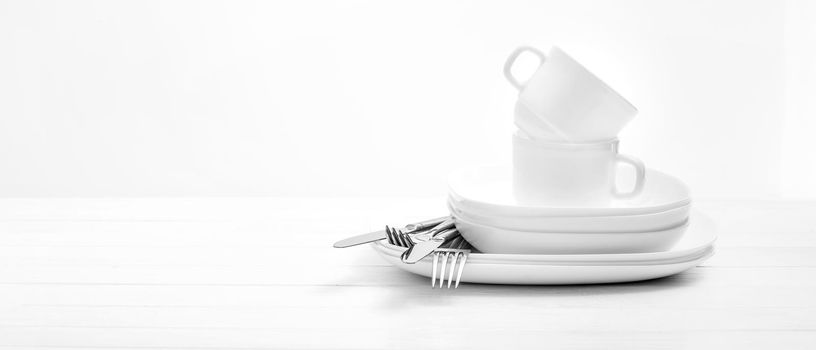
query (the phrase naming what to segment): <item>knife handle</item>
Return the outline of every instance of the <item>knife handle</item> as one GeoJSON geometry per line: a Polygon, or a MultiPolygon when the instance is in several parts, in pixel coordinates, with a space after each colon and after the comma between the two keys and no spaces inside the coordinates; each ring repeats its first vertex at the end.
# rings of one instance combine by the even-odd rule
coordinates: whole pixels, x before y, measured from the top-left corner
{"type": "Polygon", "coordinates": [[[459,236],[459,234],[458,230],[454,227],[441,232],[433,237],[435,238],[433,239],[437,240],[441,239],[443,242],[447,242],[453,239],[458,236],[459,236]]]}
{"type": "Polygon", "coordinates": [[[450,219],[450,216],[446,216],[423,221],[416,223],[409,224],[404,227],[404,232],[416,232],[428,229],[436,226],[442,223],[446,220],[450,219]]]}

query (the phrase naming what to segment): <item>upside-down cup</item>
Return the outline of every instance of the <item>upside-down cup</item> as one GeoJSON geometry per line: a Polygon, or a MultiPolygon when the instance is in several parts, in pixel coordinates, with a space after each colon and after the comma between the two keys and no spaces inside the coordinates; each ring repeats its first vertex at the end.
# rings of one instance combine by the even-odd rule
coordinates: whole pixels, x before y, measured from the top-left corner
{"type": "Polygon", "coordinates": [[[519,92],[516,110],[515,123],[534,138],[555,141],[586,143],[607,140],[617,137],[620,131],[638,112],[634,106],[608,85],[558,47],[553,47],[547,55],[535,48],[524,46],[518,48],[508,57],[504,67],[504,73],[507,79],[519,92]],[[539,66],[533,75],[526,79],[520,79],[511,72],[518,57],[524,53],[532,54],[539,59],[539,66]]]}

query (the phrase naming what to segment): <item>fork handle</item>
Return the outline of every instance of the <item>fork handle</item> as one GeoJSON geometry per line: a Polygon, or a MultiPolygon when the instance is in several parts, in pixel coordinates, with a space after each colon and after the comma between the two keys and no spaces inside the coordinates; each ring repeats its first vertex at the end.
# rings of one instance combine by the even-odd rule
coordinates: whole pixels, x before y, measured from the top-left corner
{"type": "Polygon", "coordinates": [[[442,232],[449,229],[454,228],[455,230],[455,223],[454,218],[450,217],[438,224],[426,232],[424,232],[432,237],[434,237],[438,235],[442,232]]]}

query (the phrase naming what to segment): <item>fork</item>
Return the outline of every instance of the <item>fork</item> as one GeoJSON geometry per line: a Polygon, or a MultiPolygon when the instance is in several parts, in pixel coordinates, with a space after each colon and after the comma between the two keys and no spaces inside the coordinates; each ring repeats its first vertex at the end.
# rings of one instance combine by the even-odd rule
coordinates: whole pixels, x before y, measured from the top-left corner
{"type": "MultiPolygon", "coordinates": [[[[454,285],[454,290],[458,287],[464,267],[471,250],[470,244],[462,237],[458,236],[442,247],[436,249],[433,254],[433,262],[431,284],[434,289],[437,279],[437,275],[439,275],[439,283],[440,289],[444,287],[446,269],[448,264],[448,260],[450,260],[450,268],[448,272],[447,284],[447,288],[450,288],[454,277],[454,273],[456,273],[456,281],[454,285]],[[441,269],[439,267],[441,260],[441,269]]],[[[385,230],[388,242],[394,245],[406,248],[410,248],[414,244],[409,235],[415,233],[419,233],[417,231],[406,233],[401,230],[386,226],[385,230]]]]}
{"type": "Polygon", "coordinates": [[[406,233],[401,230],[390,227],[386,225],[385,230],[387,239],[390,244],[406,248],[409,248],[414,245],[413,241],[410,239],[409,234],[414,233],[418,233],[418,231],[413,231],[409,233],[406,233]]]}
{"type": "Polygon", "coordinates": [[[385,227],[386,239],[390,244],[408,248],[414,246],[414,242],[410,239],[409,235],[430,232],[434,229],[442,229],[440,225],[448,221],[450,217],[446,216],[417,223],[409,224],[402,229],[396,229],[387,225],[385,227]]]}
{"type": "Polygon", "coordinates": [[[439,289],[444,288],[446,266],[451,259],[450,268],[448,273],[447,286],[449,290],[456,271],[456,281],[453,289],[458,287],[465,264],[471,251],[469,244],[463,237],[459,236],[454,239],[448,244],[446,248],[439,248],[434,251],[433,255],[432,276],[431,280],[432,288],[434,288],[437,280],[437,275],[439,275],[439,289]],[[441,256],[441,268],[438,269],[440,262],[441,256]],[[458,262],[458,269],[456,268],[458,262]]]}

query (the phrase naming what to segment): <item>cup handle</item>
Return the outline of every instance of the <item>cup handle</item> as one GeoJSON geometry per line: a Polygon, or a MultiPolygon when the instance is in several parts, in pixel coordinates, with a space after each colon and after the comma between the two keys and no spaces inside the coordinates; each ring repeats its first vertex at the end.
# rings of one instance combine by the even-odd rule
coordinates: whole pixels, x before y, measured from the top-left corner
{"type": "Polygon", "coordinates": [[[613,190],[613,195],[618,198],[628,198],[639,194],[643,190],[645,179],[645,167],[643,162],[636,158],[618,153],[616,160],[617,162],[629,164],[635,169],[636,182],[632,190],[628,192],[620,192],[616,185],[613,190]]]}
{"type": "Polygon", "coordinates": [[[523,89],[524,85],[513,75],[511,69],[517,59],[521,54],[525,52],[529,52],[535,55],[539,58],[539,66],[544,63],[545,59],[545,54],[533,47],[529,46],[522,46],[515,49],[508,57],[505,63],[503,70],[505,76],[508,81],[515,87],[519,90],[523,89]]]}

